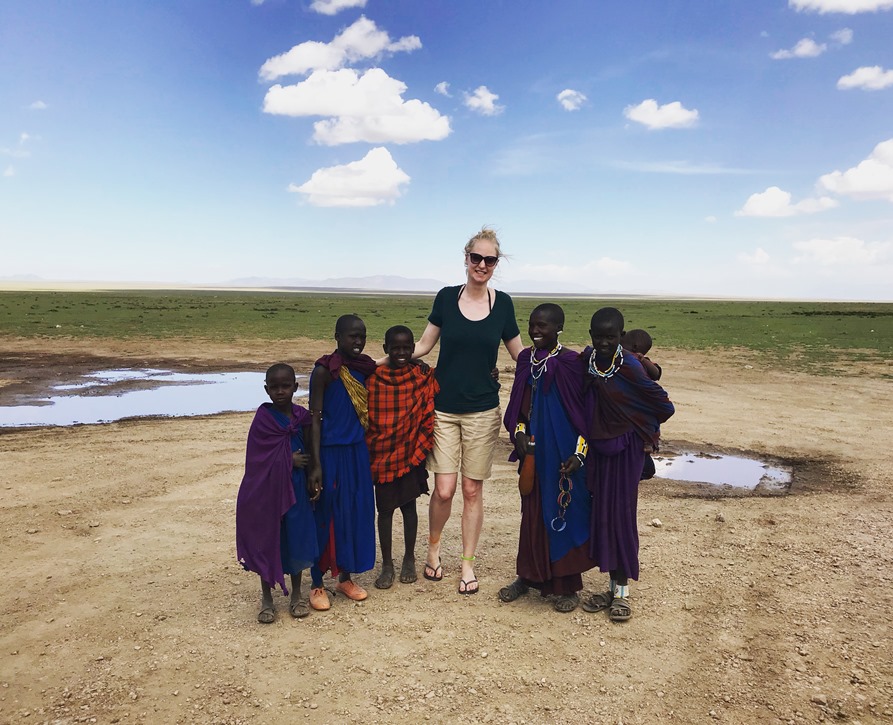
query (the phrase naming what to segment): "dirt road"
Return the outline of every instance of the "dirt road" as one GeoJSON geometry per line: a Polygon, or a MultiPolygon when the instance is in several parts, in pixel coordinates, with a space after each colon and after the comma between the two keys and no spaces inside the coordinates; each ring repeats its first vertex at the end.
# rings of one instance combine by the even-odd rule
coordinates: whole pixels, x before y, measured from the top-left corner
{"type": "MultiPolygon", "coordinates": [[[[337,596],[330,611],[293,621],[280,594],[275,625],[256,624],[258,577],[241,570],[234,554],[234,507],[251,413],[194,419],[154,420],[0,434],[0,582],[0,722],[199,723],[353,722],[648,723],[893,722],[893,503],[890,438],[893,422],[893,380],[859,375],[857,367],[832,378],[768,371],[752,352],[706,357],[676,350],[654,351],[678,414],[663,428],[666,439],[786,458],[797,464],[790,495],[758,498],[658,481],[643,482],[640,493],[641,581],[632,587],[634,618],[621,626],[581,610],[562,616],[536,595],[503,605],[495,592],[513,579],[520,507],[513,468],[502,462],[485,488],[485,522],[477,569],[482,594],[467,598],[457,595],[459,504],[444,534],[446,579],[374,590],[374,571],[356,577],[372,594],[360,605],[337,596]]],[[[187,341],[145,347],[132,343],[60,343],[50,356],[30,340],[3,340],[6,361],[0,364],[0,400],[63,375],[63,366],[168,364],[183,369],[260,369],[277,357],[304,368],[331,344],[302,341],[206,347],[187,341]]],[[[589,590],[603,587],[605,577],[591,572],[585,579],[589,590]]]]}

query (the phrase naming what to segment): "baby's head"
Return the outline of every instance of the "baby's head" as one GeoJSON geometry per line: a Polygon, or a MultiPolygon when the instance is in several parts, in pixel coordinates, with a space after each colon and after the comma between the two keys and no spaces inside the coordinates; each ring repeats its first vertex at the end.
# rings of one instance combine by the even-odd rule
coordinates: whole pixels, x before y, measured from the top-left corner
{"type": "Polygon", "coordinates": [[[402,368],[410,362],[414,348],[414,337],[410,328],[402,325],[396,325],[388,329],[385,334],[383,349],[388,356],[388,361],[391,368],[402,368]]]}
{"type": "Polygon", "coordinates": [[[286,410],[290,408],[294,394],[297,390],[296,375],[294,370],[290,365],[283,363],[278,363],[271,366],[266,372],[264,388],[276,408],[286,410]]]}
{"type": "Polygon", "coordinates": [[[628,350],[635,353],[646,355],[652,347],[653,342],[649,333],[642,329],[634,329],[625,332],[622,341],[623,346],[628,350]]]}
{"type": "Polygon", "coordinates": [[[338,351],[342,356],[353,359],[361,355],[366,343],[366,327],[361,318],[353,314],[347,314],[337,318],[335,330],[335,337],[338,351]]]}

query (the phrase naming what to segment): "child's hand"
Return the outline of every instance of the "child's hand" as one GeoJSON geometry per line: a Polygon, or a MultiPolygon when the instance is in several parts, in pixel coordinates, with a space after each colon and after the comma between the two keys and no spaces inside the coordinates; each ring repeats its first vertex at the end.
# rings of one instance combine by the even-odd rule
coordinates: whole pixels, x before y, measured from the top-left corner
{"type": "Polygon", "coordinates": [[[527,445],[530,437],[525,433],[521,432],[516,432],[514,442],[515,450],[520,459],[523,459],[527,454],[527,445]]]}
{"type": "Polygon", "coordinates": [[[310,457],[309,454],[304,453],[301,451],[295,451],[292,458],[294,468],[304,468],[308,466],[310,461],[310,457]]]}
{"type": "Polygon", "coordinates": [[[571,475],[582,467],[582,463],[576,455],[572,455],[560,465],[560,473],[564,475],[571,475]]]}
{"type": "Polygon", "coordinates": [[[423,374],[427,374],[431,369],[427,363],[420,359],[411,359],[410,364],[418,368],[423,374]]]}
{"type": "Polygon", "coordinates": [[[498,367],[494,367],[491,371],[491,377],[495,382],[499,382],[499,371],[498,367]]]}
{"type": "Polygon", "coordinates": [[[320,467],[317,465],[312,467],[307,478],[307,488],[311,503],[318,500],[321,494],[322,486],[322,472],[320,467]]]}

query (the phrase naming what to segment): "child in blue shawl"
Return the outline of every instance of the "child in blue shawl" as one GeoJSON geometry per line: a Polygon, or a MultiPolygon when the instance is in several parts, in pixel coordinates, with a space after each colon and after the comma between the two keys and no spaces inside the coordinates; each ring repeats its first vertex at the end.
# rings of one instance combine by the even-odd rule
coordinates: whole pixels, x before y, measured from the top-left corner
{"type": "Polygon", "coordinates": [[[236,540],[238,560],[244,568],[260,575],[262,590],[261,609],[257,617],[259,623],[269,624],[275,620],[275,612],[271,589],[278,584],[287,595],[284,574],[290,573],[292,589],[289,610],[296,619],[310,614],[307,601],[300,598],[301,573],[319,558],[312,503],[320,495],[318,490],[309,491],[304,469],[310,464],[310,456],[305,453],[304,435],[311,422],[310,415],[306,409],[291,402],[297,388],[295,372],[288,364],[280,363],[268,368],[265,389],[272,402],[263,404],[258,408],[248,434],[245,471],[238,494],[236,509],[236,540]]]}

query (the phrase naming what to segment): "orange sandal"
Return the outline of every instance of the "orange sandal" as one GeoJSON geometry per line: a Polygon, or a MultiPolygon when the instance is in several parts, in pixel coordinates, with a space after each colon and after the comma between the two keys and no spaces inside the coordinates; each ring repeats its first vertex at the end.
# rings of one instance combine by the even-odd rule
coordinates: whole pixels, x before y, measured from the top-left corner
{"type": "Polygon", "coordinates": [[[352,600],[357,601],[364,601],[368,596],[367,591],[351,580],[349,580],[342,582],[338,582],[335,589],[340,592],[352,600]]]}

